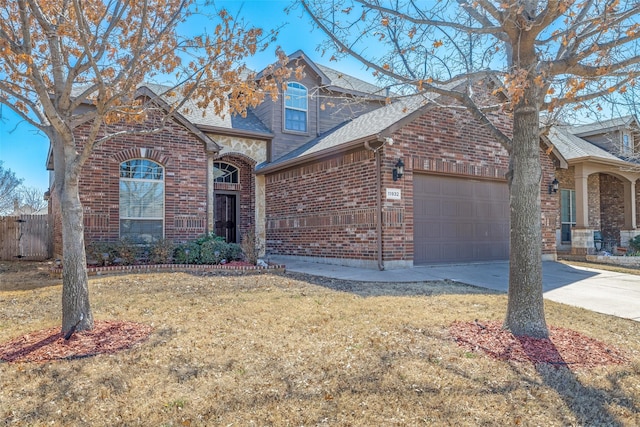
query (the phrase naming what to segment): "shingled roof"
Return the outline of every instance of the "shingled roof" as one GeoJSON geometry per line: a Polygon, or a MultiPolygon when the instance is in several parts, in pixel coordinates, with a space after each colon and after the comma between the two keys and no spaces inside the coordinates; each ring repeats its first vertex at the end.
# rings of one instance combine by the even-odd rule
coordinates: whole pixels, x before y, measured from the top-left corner
{"type": "Polygon", "coordinates": [[[564,125],[551,127],[546,137],[550,144],[554,146],[558,153],[569,162],[575,162],[581,160],[591,160],[595,161],[620,163],[621,164],[637,163],[637,159],[624,157],[619,153],[610,152],[585,139],[590,136],[601,135],[614,131],[625,129],[629,129],[638,120],[633,116],[625,116],[602,121],[600,121],[588,124],[575,126],[564,125]]]}
{"type": "Polygon", "coordinates": [[[623,160],[599,147],[574,134],[572,128],[568,126],[554,126],[549,131],[547,138],[563,157],[568,161],[580,159],[591,158],[614,161],[623,161],[623,160]]]}
{"type": "Polygon", "coordinates": [[[388,136],[394,127],[398,126],[406,120],[410,120],[415,114],[421,114],[422,110],[428,106],[432,100],[438,96],[434,94],[421,94],[404,98],[375,110],[364,114],[341,125],[307,143],[295,150],[272,162],[258,165],[257,170],[262,171],[281,167],[285,165],[335,148],[347,143],[357,144],[379,137],[388,136]]]}
{"type": "MultiPolygon", "coordinates": [[[[266,136],[271,136],[271,132],[250,109],[245,116],[238,114],[230,114],[218,115],[211,104],[204,108],[198,106],[194,100],[188,99],[180,110],[180,114],[190,122],[197,126],[205,128],[208,130],[214,128],[222,130],[232,130],[263,134],[266,136]]],[[[169,104],[178,101],[177,95],[173,94],[170,87],[156,84],[145,84],[146,87],[169,104]]]]}

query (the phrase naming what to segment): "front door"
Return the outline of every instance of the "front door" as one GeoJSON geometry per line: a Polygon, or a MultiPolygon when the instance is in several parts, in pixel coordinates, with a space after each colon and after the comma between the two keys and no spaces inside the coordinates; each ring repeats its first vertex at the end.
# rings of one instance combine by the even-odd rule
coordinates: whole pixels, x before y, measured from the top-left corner
{"type": "Polygon", "coordinates": [[[237,243],[237,196],[234,194],[215,194],[215,234],[225,238],[226,242],[231,243],[237,243]]]}

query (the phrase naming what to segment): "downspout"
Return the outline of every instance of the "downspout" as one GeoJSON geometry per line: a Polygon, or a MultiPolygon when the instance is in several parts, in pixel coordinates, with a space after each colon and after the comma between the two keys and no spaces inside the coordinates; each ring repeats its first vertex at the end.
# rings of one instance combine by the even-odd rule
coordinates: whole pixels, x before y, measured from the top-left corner
{"type": "Polygon", "coordinates": [[[368,141],[365,141],[364,146],[367,149],[373,152],[375,157],[376,177],[376,234],[377,256],[377,263],[380,271],[384,271],[385,269],[383,261],[382,244],[382,207],[381,186],[382,188],[381,179],[381,156],[379,150],[383,147],[384,143],[375,149],[371,147],[368,141]]]}

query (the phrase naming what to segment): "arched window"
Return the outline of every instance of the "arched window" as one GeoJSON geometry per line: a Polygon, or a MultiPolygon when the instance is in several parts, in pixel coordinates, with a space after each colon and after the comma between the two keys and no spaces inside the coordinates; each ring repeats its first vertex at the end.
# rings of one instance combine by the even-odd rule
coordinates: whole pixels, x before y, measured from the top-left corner
{"type": "Polygon", "coordinates": [[[120,222],[120,238],[132,238],[135,241],[149,242],[163,238],[164,222],[164,169],[160,164],[146,159],[134,159],[121,163],[120,168],[119,202],[120,222]]]}
{"type": "Polygon", "coordinates": [[[239,183],[239,173],[238,168],[230,164],[222,162],[213,162],[213,174],[214,182],[219,183],[230,183],[235,184],[239,183]]]}
{"type": "Polygon", "coordinates": [[[307,132],[307,121],[308,103],[307,96],[308,92],[305,86],[299,83],[293,82],[287,84],[287,90],[285,94],[285,122],[284,126],[285,130],[299,132],[307,132]]]}

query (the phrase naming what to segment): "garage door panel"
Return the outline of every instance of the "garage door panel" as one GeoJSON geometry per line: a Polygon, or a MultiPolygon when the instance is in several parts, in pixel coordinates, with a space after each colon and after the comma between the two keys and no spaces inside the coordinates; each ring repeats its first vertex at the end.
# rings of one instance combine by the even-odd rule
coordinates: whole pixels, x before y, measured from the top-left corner
{"type": "Polygon", "coordinates": [[[482,181],[442,176],[415,174],[414,179],[414,260],[415,264],[430,263],[463,262],[508,259],[509,231],[509,197],[506,182],[482,181]]]}
{"type": "Polygon", "coordinates": [[[442,228],[438,227],[418,224],[415,235],[414,239],[416,238],[419,240],[431,240],[435,239],[440,240],[443,238],[444,234],[442,228]]]}
{"type": "Polygon", "coordinates": [[[456,225],[456,233],[455,235],[457,239],[455,240],[460,240],[465,238],[469,238],[475,235],[475,228],[473,223],[460,223],[456,225]]]}

